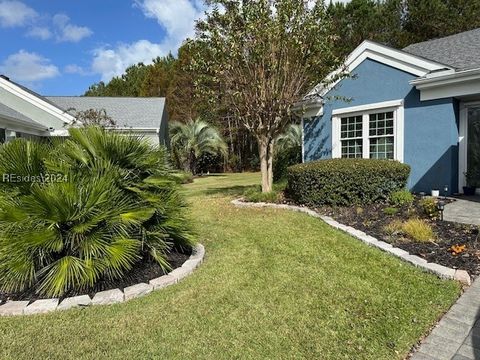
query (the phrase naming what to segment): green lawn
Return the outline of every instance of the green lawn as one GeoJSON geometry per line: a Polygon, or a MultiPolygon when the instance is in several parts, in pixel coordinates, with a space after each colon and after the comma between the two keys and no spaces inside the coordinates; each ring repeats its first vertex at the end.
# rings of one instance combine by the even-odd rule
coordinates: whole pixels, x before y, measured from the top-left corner
{"type": "Polygon", "coordinates": [[[258,173],[206,177],[186,186],[185,192],[192,204],[192,215],[195,220],[199,239],[206,247],[206,261],[195,273],[177,285],[124,304],[101,306],[46,315],[0,319],[0,359],[314,359],[386,359],[403,358],[410,348],[460,294],[458,284],[440,280],[335,230],[318,220],[299,213],[266,209],[237,209],[229,201],[246,187],[260,181],[258,173]]]}

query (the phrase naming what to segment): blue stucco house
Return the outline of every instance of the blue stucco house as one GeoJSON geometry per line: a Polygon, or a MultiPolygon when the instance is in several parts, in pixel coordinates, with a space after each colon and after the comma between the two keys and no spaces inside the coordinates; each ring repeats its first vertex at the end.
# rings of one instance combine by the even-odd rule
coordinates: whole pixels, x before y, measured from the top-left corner
{"type": "Polygon", "coordinates": [[[303,158],[305,162],[322,159],[346,157],[378,158],[393,159],[410,165],[412,170],[408,185],[411,190],[417,192],[448,188],[450,193],[461,192],[466,183],[465,172],[480,174],[480,28],[451,36],[411,45],[402,50],[395,49],[366,40],[350,54],[343,70],[351,75],[338,81],[331,81],[340,70],[332,74],[305,97],[297,109],[301,108],[303,133],[303,158]]]}

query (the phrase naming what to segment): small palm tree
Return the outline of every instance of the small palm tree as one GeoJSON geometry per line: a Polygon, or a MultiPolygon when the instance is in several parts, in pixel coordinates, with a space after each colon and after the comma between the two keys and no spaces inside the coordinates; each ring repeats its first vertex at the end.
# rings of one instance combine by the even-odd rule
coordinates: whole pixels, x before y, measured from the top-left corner
{"type": "Polygon", "coordinates": [[[172,172],[168,165],[166,150],[152,146],[145,139],[113,133],[97,127],[70,128],[70,138],[54,146],[19,139],[0,147],[0,170],[23,175],[40,175],[37,182],[0,182],[0,290],[12,292],[33,288],[39,293],[51,296],[60,296],[73,289],[80,290],[93,286],[100,279],[118,279],[142,260],[153,260],[166,270],[170,267],[165,256],[172,247],[180,248],[193,245],[188,221],[185,216],[185,204],[177,189],[172,172]],[[48,179],[47,174],[57,174],[48,179]]]}
{"type": "Polygon", "coordinates": [[[287,174],[287,168],[292,165],[302,162],[302,130],[300,125],[294,124],[290,124],[286,129],[284,133],[277,136],[275,142],[276,148],[273,167],[273,175],[274,181],[279,181],[286,178],[287,174]]]}
{"type": "Polygon", "coordinates": [[[198,160],[203,154],[209,154],[216,155],[218,154],[225,155],[227,151],[227,146],[217,129],[201,119],[198,118],[185,124],[177,122],[172,123],[170,129],[172,151],[175,158],[179,164],[183,164],[185,168],[195,174],[198,160]]]}
{"type": "Polygon", "coordinates": [[[302,144],[302,130],[300,125],[294,124],[290,124],[286,129],[286,131],[278,136],[275,141],[276,147],[278,151],[282,151],[287,150],[293,148],[301,148],[302,144]]]}

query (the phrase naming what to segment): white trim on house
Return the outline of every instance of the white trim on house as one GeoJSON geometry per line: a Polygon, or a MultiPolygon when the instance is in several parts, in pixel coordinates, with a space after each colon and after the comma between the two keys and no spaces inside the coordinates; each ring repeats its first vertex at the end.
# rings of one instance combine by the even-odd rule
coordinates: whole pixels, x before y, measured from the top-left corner
{"type": "MultiPolygon", "coordinates": [[[[333,79],[343,72],[350,73],[366,59],[370,59],[395,68],[412,74],[418,76],[423,76],[432,71],[436,71],[444,69],[452,69],[449,66],[432,61],[383,45],[367,40],[365,40],[348,56],[343,67],[334,71],[327,76],[326,79],[333,79]]],[[[323,87],[322,83],[318,85],[308,93],[306,97],[317,95],[323,96],[329,91],[335,87],[341,79],[338,79],[327,86],[323,87]]]]}
{"type": "Polygon", "coordinates": [[[49,131],[49,135],[52,136],[60,136],[58,137],[65,136],[69,136],[69,134],[68,129],[56,129],[49,131]]]}
{"type": "MultiPolygon", "coordinates": [[[[53,105],[39,97],[32,94],[26,91],[20,87],[6,79],[0,76],[0,88],[13,95],[23,100],[53,116],[64,123],[69,124],[74,121],[74,117],[67,113],[63,110],[53,105]]],[[[7,99],[3,99],[6,105],[13,108],[17,108],[11,105],[7,99]]]]}
{"type": "Polygon", "coordinates": [[[393,100],[381,102],[355,106],[344,108],[335,109],[332,111],[332,115],[342,114],[342,115],[351,113],[368,111],[373,110],[379,110],[385,108],[398,107],[403,105],[404,99],[399,99],[397,100],[393,100]]]}
{"type": "Polygon", "coordinates": [[[467,169],[467,152],[468,136],[467,132],[468,110],[468,105],[464,103],[460,103],[459,114],[459,136],[458,140],[459,148],[458,155],[459,159],[458,166],[458,192],[461,193],[463,192],[463,188],[466,184],[465,176],[464,174],[467,169]]]}
{"type": "Polygon", "coordinates": [[[341,158],[341,117],[348,116],[362,115],[362,158],[369,158],[370,145],[369,126],[369,115],[373,113],[384,112],[388,112],[392,111],[394,114],[394,130],[393,134],[394,140],[394,160],[404,162],[404,113],[403,100],[395,100],[385,102],[370,104],[335,110],[332,114],[332,158],[341,158]]]}
{"type": "Polygon", "coordinates": [[[139,131],[150,132],[154,132],[159,133],[160,129],[158,128],[141,128],[123,127],[108,127],[108,130],[119,131],[126,131],[124,132],[133,131],[139,131]]]}
{"type": "Polygon", "coordinates": [[[0,118],[0,128],[17,132],[33,135],[40,136],[44,136],[49,135],[45,128],[40,128],[34,127],[29,124],[13,119],[2,116],[0,118]]]}
{"type": "Polygon", "coordinates": [[[471,95],[476,94],[480,94],[480,69],[471,69],[473,70],[457,71],[459,72],[449,71],[445,71],[434,74],[410,81],[409,83],[417,88],[420,92],[420,101],[471,95]]]}
{"type": "Polygon", "coordinates": [[[470,107],[480,107],[480,101],[472,101],[470,102],[461,102],[459,106],[459,135],[458,142],[459,146],[458,157],[458,192],[461,193],[463,192],[463,186],[467,186],[466,182],[465,173],[468,169],[467,170],[468,164],[468,111],[470,107]]]}
{"type": "Polygon", "coordinates": [[[2,114],[1,116],[0,114],[0,123],[5,123],[10,125],[8,126],[16,126],[25,130],[27,129],[30,131],[32,130],[45,133],[47,130],[45,127],[40,124],[36,125],[34,123],[26,122],[22,120],[2,114]]]}

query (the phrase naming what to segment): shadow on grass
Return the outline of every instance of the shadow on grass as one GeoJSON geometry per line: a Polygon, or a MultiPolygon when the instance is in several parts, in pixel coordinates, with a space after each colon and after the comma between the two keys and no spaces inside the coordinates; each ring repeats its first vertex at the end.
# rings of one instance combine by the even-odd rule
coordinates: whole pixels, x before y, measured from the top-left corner
{"type": "Polygon", "coordinates": [[[199,178],[202,179],[200,178],[216,177],[227,177],[227,175],[223,174],[205,174],[201,175],[196,175],[195,178],[199,178]]]}
{"type": "Polygon", "coordinates": [[[199,192],[202,194],[207,195],[214,195],[235,196],[239,196],[243,195],[245,191],[251,189],[258,188],[258,185],[246,185],[242,186],[238,185],[237,186],[225,187],[209,188],[199,192]]]}

